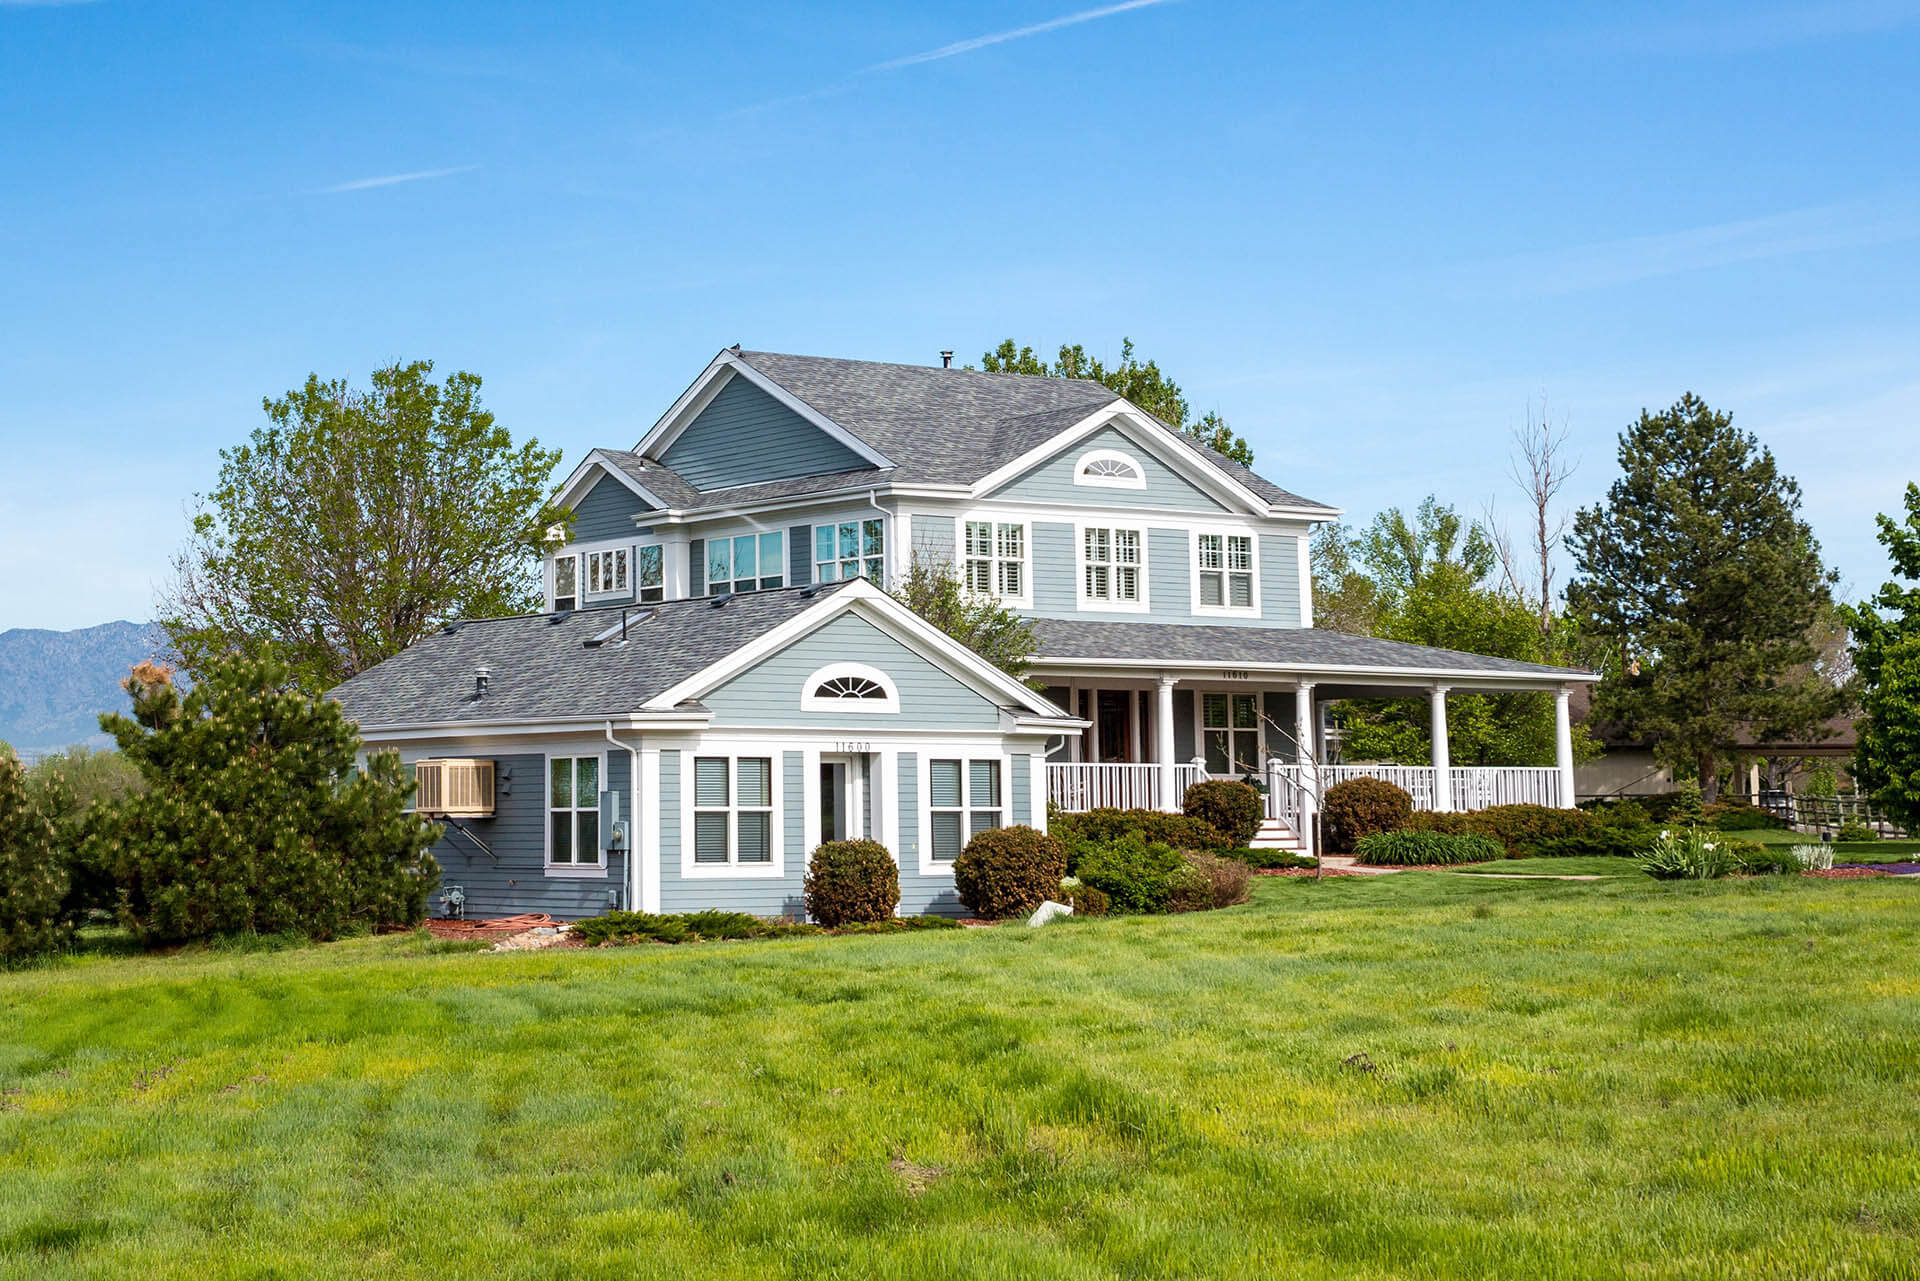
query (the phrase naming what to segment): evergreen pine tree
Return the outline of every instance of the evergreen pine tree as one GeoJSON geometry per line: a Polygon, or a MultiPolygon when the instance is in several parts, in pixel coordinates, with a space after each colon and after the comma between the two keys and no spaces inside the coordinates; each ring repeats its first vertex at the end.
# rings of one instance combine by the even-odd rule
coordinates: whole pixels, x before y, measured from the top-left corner
{"type": "Polygon", "coordinates": [[[62,913],[68,883],[65,861],[58,847],[54,820],[29,789],[24,768],[9,750],[0,750],[0,962],[41,954],[57,949],[70,934],[62,913]]]}
{"type": "Polygon", "coordinates": [[[1594,713],[1649,739],[1662,763],[1693,768],[1708,802],[1717,798],[1719,757],[1743,727],[1757,737],[1810,734],[1842,705],[1844,695],[1813,672],[1810,630],[1829,604],[1833,576],[1823,567],[1812,529],[1799,517],[1800,489],[1754,437],[1689,393],[1667,411],[1642,416],[1619,439],[1620,472],[1604,504],[1580,510],[1568,541],[1577,574],[1568,589],[1569,614],[1608,658],[1607,678],[1595,690],[1594,713]]]}

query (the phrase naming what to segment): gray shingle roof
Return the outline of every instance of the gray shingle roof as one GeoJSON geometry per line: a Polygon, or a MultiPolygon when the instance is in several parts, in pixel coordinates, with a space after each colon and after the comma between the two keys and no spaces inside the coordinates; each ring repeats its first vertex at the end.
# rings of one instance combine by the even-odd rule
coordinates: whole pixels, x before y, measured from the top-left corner
{"type": "Polygon", "coordinates": [[[531,615],[465,622],[433,634],[330,691],[350,717],[366,728],[425,723],[612,716],[627,713],[840,589],[840,584],[737,595],[718,608],[706,597],[632,609],[627,644],[619,645],[617,635],[596,649],[582,643],[620,624],[618,608],[584,609],[568,615],[531,615]],[[476,698],[474,668],[490,667],[489,693],[476,698]]]}
{"type": "Polygon", "coordinates": [[[1274,664],[1336,667],[1408,668],[1492,675],[1590,676],[1582,671],[1318,629],[1041,619],[1032,623],[1039,640],[1039,656],[1049,659],[1193,662],[1219,663],[1223,666],[1274,664]]]}
{"type": "MultiPolygon", "coordinates": [[[[891,460],[896,466],[782,480],[721,490],[700,491],[659,462],[627,451],[602,451],[632,477],[674,507],[700,507],[719,501],[740,503],[820,493],[863,484],[972,484],[1118,398],[1110,389],[1094,381],[743,351],[738,358],[891,460]]],[[[1286,490],[1153,418],[1176,443],[1271,504],[1323,507],[1286,490]]]]}

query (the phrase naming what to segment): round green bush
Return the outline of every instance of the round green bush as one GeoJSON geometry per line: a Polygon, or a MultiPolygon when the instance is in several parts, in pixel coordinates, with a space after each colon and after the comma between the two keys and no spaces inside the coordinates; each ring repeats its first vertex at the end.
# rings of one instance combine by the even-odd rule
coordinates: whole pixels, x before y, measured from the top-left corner
{"type": "Polygon", "coordinates": [[[996,920],[1029,914],[1058,892],[1066,871],[1065,850],[1057,839],[1026,825],[984,830],[976,834],[954,862],[955,887],[960,899],[979,917],[996,920]]]}
{"type": "Polygon", "coordinates": [[[1856,819],[1849,819],[1840,826],[1836,839],[1842,842],[1870,842],[1879,840],[1878,832],[1870,825],[1856,819]]]}
{"type": "Polygon", "coordinates": [[[825,842],[812,852],[804,883],[804,898],[809,918],[830,929],[846,924],[887,920],[893,916],[900,899],[898,867],[888,850],[878,842],[868,840],[825,842]]]}
{"type": "Polygon", "coordinates": [[[1469,833],[1459,834],[1410,829],[1397,831],[1369,833],[1357,842],[1356,853],[1359,862],[1370,865],[1391,866],[1417,866],[1450,865],[1485,862],[1502,858],[1506,852],[1498,842],[1486,836],[1469,833]]]}
{"type": "MultiPolygon", "coordinates": [[[[1179,851],[1162,842],[1149,842],[1136,833],[1086,851],[1075,874],[1079,880],[1105,893],[1111,900],[1112,909],[1119,912],[1155,914],[1167,911],[1177,875],[1191,870],[1179,851]]],[[[1179,876],[1191,888],[1191,876],[1179,876]]]]}
{"type": "Polygon", "coordinates": [[[1401,830],[1409,826],[1413,811],[1410,796],[1404,789],[1383,780],[1365,777],[1348,780],[1327,789],[1322,809],[1324,830],[1328,848],[1337,853],[1352,853],[1361,839],[1375,833],[1401,830]]]}
{"type": "Polygon", "coordinates": [[[1227,779],[1209,779],[1191,784],[1183,799],[1183,813],[1188,817],[1204,821],[1220,832],[1233,847],[1245,847],[1257,832],[1264,817],[1263,799],[1258,789],[1245,782],[1227,779]]]}
{"type": "Polygon", "coordinates": [[[1059,901],[1065,902],[1073,908],[1076,915],[1085,916],[1103,916],[1110,910],[1111,902],[1109,896],[1101,890],[1070,877],[1062,881],[1059,901]]]}

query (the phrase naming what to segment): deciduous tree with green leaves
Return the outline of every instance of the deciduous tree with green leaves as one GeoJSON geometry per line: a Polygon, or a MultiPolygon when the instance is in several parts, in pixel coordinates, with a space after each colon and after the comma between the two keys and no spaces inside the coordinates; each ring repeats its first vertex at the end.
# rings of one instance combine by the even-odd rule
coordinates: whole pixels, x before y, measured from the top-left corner
{"type": "Polygon", "coordinates": [[[981,368],[986,371],[1093,380],[1099,383],[1203,445],[1249,467],[1254,460],[1250,445],[1214,410],[1189,422],[1189,404],[1179,386],[1163,374],[1155,361],[1139,362],[1130,339],[1123,339],[1120,362],[1112,366],[1088,355],[1082,345],[1062,345],[1052,365],[1037,356],[1030,346],[1019,346],[1010,338],[983,355],[981,368]]]}
{"type": "Polygon", "coordinates": [[[1843,609],[1854,641],[1854,666],[1859,678],[1862,715],[1852,771],[1856,781],[1891,816],[1910,832],[1920,831],[1920,485],[1908,484],[1904,495],[1905,518],[1898,522],[1884,514],[1877,516],[1880,541],[1887,547],[1895,575],[1907,584],[1889,579],[1870,601],[1843,609]]]}
{"type": "Polygon", "coordinates": [[[434,384],[429,361],[375,370],[366,389],[312,375],[303,387],[263,402],[268,421],[244,444],[223,451],[218,484],[201,501],[162,609],[162,624],[182,664],[196,679],[228,655],[276,655],[289,664],[296,685],[316,694],[389,657],[450,619],[519,613],[539,607],[538,567],[543,532],[570,516],[548,505],[551,476],[561,457],[531,439],[519,445],[480,403],[481,378],[463,371],[434,384]]]}
{"type": "Polygon", "coordinates": [[[928,564],[916,556],[906,576],[891,593],[911,610],[1016,679],[1025,679],[1038,643],[1030,622],[989,596],[968,591],[950,564],[928,564]]]}
{"type": "Polygon", "coordinates": [[[1832,574],[1824,567],[1811,528],[1798,516],[1802,493],[1753,435],[1735,429],[1730,418],[1689,393],[1664,412],[1643,414],[1619,439],[1620,473],[1604,503],[1579,510],[1567,541],[1576,571],[1567,591],[1570,615],[1605,657],[1607,678],[1595,689],[1594,712],[1651,741],[1661,762],[1694,770],[1709,802],[1718,796],[1720,757],[1742,728],[1757,738],[1811,735],[1845,701],[1842,693],[1812,672],[1815,650],[1808,637],[1831,599],[1832,574]]]}

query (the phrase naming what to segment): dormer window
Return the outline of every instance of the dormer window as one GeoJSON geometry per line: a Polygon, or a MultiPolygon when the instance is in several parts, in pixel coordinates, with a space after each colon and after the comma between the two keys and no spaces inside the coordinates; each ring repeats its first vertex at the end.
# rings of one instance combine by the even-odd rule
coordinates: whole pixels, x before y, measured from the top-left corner
{"type": "Polygon", "coordinates": [[[802,686],[801,709],[839,713],[896,713],[900,710],[897,689],[885,672],[869,665],[857,663],[835,663],[819,669],[806,678],[802,686]]]}
{"type": "Polygon", "coordinates": [[[591,596],[624,595],[629,592],[629,550],[625,547],[587,553],[588,575],[587,593],[591,596]]]}
{"type": "Polygon", "coordinates": [[[1144,489],[1146,484],[1144,470],[1139,461],[1126,453],[1109,449],[1097,449],[1082,455],[1075,466],[1075,483],[1079,485],[1116,488],[1144,489]]]}
{"type": "Polygon", "coordinates": [[[575,609],[577,602],[577,556],[567,555],[555,558],[554,567],[554,607],[555,611],[575,609]]]}

